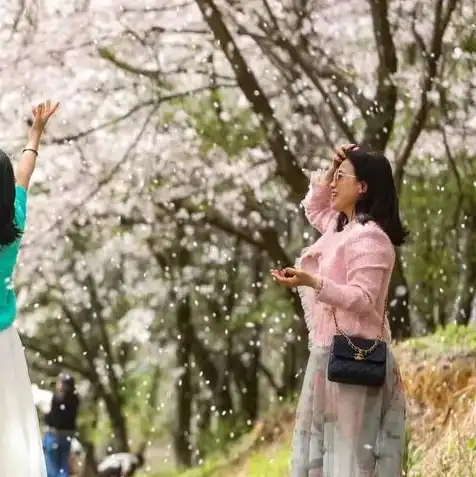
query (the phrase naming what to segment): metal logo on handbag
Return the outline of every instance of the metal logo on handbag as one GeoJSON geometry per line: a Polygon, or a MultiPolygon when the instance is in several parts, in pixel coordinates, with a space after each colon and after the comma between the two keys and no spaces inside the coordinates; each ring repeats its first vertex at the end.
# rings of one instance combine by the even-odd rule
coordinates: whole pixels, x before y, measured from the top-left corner
{"type": "MultiPolygon", "coordinates": [[[[385,320],[389,313],[385,311],[382,319],[382,323],[379,335],[375,340],[371,340],[359,337],[349,337],[339,328],[334,307],[331,307],[336,329],[340,334],[334,336],[330,351],[327,374],[328,380],[334,382],[367,386],[382,386],[385,381],[386,372],[387,345],[382,339],[384,331],[385,320]]],[[[387,310],[387,300],[385,303],[385,310],[387,310]]]]}

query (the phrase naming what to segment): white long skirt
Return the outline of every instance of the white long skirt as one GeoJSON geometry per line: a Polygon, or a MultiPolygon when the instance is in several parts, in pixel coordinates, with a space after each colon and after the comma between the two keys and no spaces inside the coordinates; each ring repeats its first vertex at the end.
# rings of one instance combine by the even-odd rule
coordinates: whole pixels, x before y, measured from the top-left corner
{"type": "Polygon", "coordinates": [[[13,326],[0,332],[0,471],[0,475],[7,477],[47,477],[38,417],[33,398],[32,388],[23,347],[17,331],[13,326]]]}

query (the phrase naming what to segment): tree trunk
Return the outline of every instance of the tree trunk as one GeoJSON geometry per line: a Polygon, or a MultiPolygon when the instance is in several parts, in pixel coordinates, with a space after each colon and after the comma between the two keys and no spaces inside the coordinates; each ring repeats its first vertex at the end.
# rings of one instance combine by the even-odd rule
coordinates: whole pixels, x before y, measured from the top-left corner
{"type": "Polygon", "coordinates": [[[258,344],[261,338],[261,325],[256,325],[253,335],[252,342],[248,348],[248,352],[251,357],[249,365],[247,366],[246,383],[247,392],[246,397],[243,402],[243,411],[245,420],[250,421],[253,425],[256,421],[259,414],[259,382],[260,370],[259,365],[261,358],[261,348],[258,344]]]}
{"type": "Polygon", "coordinates": [[[177,327],[180,337],[177,346],[176,352],[177,364],[181,369],[182,373],[176,384],[177,412],[177,419],[176,428],[174,434],[174,450],[178,464],[185,467],[190,467],[192,464],[191,433],[192,407],[192,380],[190,366],[190,359],[192,351],[192,343],[188,332],[191,325],[191,314],[190,297],[187,295],[179,304],[176,312],[177,322],[177,327]]]}
{"type": "Polygon", "coordinates": [[[104,400],[107,412],[110,420],[112,430],[115,452],[129,452],[128,435],[127,424],[122,407],[115,398],[109,394],[105,395],[101,393],[104,400]]]}
{"type": "Polygon", "coordinates": [[[452,306],[452,310],[449,318],[449,322],[464,325],[468,323],[471,316],[472,302],[474,287],[476,284],[476,261],[474,257],[474,251],[472,247],[472,239],[476,232],[476,219],[473,215],[464,229],[463,229],[460,246],[460,267],[455,299],[452,306]]]}
{"type": "MultiPolygon", "coordinates": [[[[208,386],[212,393],[215,406],[221,415],[223,411],[227,414],[233,411],[233,404],[229,384],[229,368],[228,364],[220,367],[221,361],[216,360],[197,335],[192,323],[190,323],[187,334],[191,342],[191,349],[196,362],[202,373],[205,381],[208,381],[208,386]]],[[[228,363],[228,356],[232,349],[226,350],[226,363],[228,363]]]]}
{"type": "Polygon", "coordinates": [[[282,377],[283,389],[283,398],[288,398],[292,397],[297,387],[297,381],[296,377],[298,366],[297,354],[299,341],[295,339],[288,339],[284,344],[282,377]]]}
{"type": "Polygon", "coordinates": [[[250,421],[252,426],[259,417],[259,408],[260,388],[259,388],[261,369],[261,348],[258,344],[261,338],[261,326],[256,323],[254,332],[250,338],[248,346],[240,353],[233,353],[230,357],[230,367],[236,387],[239,393],[240,404],[239,409],[239,421],[246,423],[250,421]]]}
{"type": "Polygon", "coordinates": [[[97,462],[95,456],[95,449],[94,445],[90,442],[86,442],[82,441],[81,444],[85,452],[85,455],[82,463],[81,470],[78,477],[98,477],[97,466],[97,462]]]}
{"type": "Polygon", "coordinates": [[[197,434],[196,445],[198,452],[198,459],[204,459],[207,455],[208,451],[210,450],[209,443],[206,438],[209,434],[211,428],[212,422],[212,411],[213,401],[207,398],[203,398],[198,400],[197,407],[198,414],[197,419],[197,434]]]}
{"type": "Polygon", "coordinates": [[[234,39],[219,9],[213,0],[196,0],[196,4],[200,9],[206,22],[234,72],[239,87],[249,102],[265,133],[267,142],[276,162],[276,173],[289,187],[295,200],[300,200],[307,187],[308,180],[299,166],[298,161],[287,143],[284,129],[277,119],[271,104],[249,64],[234,39]]]}
{"type": "Polygon", "coordinates": [[[305,367],[308,356],[308,334],[306,325],[304,319],[304,312],[298,294],[290,291],[293,306],[295,314],[291,326],[293,336],[285,337],[283,355],[282,388],[284,393],[283,398],[292,397],[298,389],[300,381],[299,379],[300,371],[305,367]]]}
{"type": "Polygon", "coordinates": [[[394,270],[391,278],[389,294],[389,317],[393,340],[394,339],[398,341],[410,337],[412,332],[411,327],[409,308],[410,293],[403,269],[401,255],[397,249],[396,254],[396,260],[394,270]]]}

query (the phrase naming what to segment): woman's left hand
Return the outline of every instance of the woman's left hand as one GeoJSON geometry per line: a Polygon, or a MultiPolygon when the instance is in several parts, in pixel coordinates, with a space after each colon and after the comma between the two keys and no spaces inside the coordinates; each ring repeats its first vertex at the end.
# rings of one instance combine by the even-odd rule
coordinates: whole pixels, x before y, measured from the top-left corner
{"type": "Polygon", "coordinates": [[[277,282],[285,286],[292,288],[296,287],[305,286],[316,288],[319,283],[319,278],[308,273],[301,269],[288,267],[283,270],[271,270],[270,272],[277,282]]]}

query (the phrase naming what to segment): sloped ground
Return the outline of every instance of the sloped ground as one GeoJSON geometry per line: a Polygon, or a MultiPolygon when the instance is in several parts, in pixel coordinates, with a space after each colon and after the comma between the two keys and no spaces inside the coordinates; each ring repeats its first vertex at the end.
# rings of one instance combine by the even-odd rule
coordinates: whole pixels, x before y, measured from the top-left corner
{"type": "Polygon", "coordinates": [[[476,328],[469,328],[452,326],[429,337],[409,341],[401,345],[397,350],[408,397],[409,425],[410,437],[408,463],[409,470],[408,475],[416,477],[476,477],[476,328]]]}
{"type": "MultiPolygon", "coordinates": [[[[407,392],[409,421],[408,432],[409,440],[405,465],[406,469],[405,475],[409,477],[476,477],[476,328],[451,326],[428,337],[410,340],[398,346],[395,351],[399,361],[407,392]]],[[[295,410],[290,406],[282,409],[257,426],[231,453],[228,459],[219,458],[209,461],[199,468],[173,475],[179,477],[287,477],[289,470],[289,453],[295,410]]]]}

